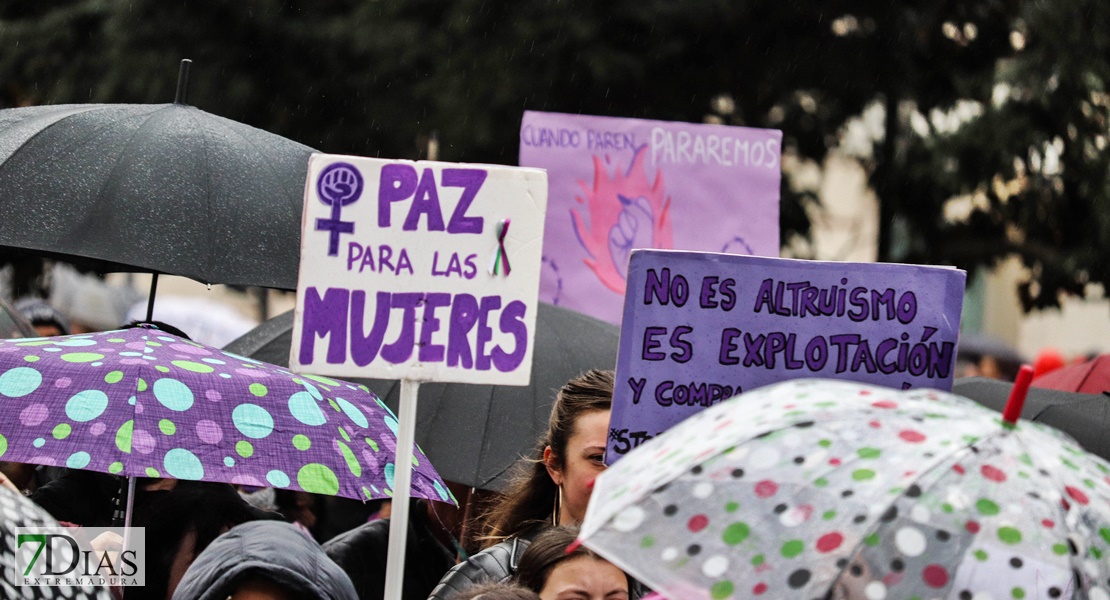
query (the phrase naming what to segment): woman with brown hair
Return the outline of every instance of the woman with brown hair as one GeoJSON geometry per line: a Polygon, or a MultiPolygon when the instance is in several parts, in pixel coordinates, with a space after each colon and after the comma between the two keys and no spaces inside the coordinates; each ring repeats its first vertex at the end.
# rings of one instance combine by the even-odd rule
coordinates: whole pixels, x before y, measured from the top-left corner
{"type": "Polygon", "coordinates": [[[514,574],[521,555],[532,538],[545,528],[560,525],[577,525],[584,517],[594,479],[605,467],[603,460],[607,441],[608,424],[614,385],[614,371],[592,370],[566,383],[557,394],[549,421],[548,430],[538,441],[535,454],[512,481],[502,497],[483,517],[479,527],[487,548],[448,571],[430,597],[431,600],[443,600],[473,584],[489,581],[504,582],[514,574]]]}
{"type": "Polygon", "coordinates": [[[451,600],[539,600],[540,598],[538,594],[527,588],[514,583],[487,583],[469,587],[451,598],[451,600]]]}
{"type": "Polygon", "coordinates": [[[628,600],[630,596],[631,581],[623,571],[584,546],[575,544],[578,529],[571,527],[557,527],[545,531],[537,536],[523,554],[515,580],[521,585],[537,593],[541,600],[555,600],[559,598],[572,598],[586,600],[628,600]]]}

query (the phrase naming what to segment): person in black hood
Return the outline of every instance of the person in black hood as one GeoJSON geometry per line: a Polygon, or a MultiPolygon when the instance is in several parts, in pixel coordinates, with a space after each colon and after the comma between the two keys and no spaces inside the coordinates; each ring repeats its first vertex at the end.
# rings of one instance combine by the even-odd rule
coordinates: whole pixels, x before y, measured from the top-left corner
{"type": "Polygon", "coordinates": [[[180,481],[172,490],[148,490],[138,498],[144,501],[137,503],[132,524],[137,527],[144,527],[146,534],[146,585],[128,590],[126,596],[129,600],[166,600],[172,593],[192,561],[210,544],[222,534],[237,525],[254,520],[280,520],[280,515],[253,507],[240,497],[231,484],[180,481]]]}
{"type": "Polygon", "coordinates": [[[284,600],[357,600],[357,595],[347,574],[328,557],[317,543],[293,525],[275,521],[254,521],[236,526],[212,542],[192,563],[172,596],[172,600],[221,600],[244,597],[284,600]]]}

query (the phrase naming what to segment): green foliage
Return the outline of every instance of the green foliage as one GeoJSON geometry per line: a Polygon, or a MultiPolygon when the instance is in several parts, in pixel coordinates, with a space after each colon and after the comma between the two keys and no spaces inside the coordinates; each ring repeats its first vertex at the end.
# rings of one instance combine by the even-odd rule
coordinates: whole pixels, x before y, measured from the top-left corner
{"type": "MultiPolygon", "coordinates": [[[[428,136],[437,133],[443,160],[515,164],[521,113],[534,110],[694,121],[713,115],[727,123],[782,129],[785,149],[801,160],[819,162],[839,143],[844,125],[874,103],[886,108],[884,135],[870,141],[873,151],[860,158],[881,201],[880,258],[977,267],[1016,253],[1031,267],[1034,279],[1022,290],[1028,308],[1054,305],[1059,292],[1081,293],[1086,283],[1110,281],[1110,263],[1101,251],[1110,236],[1106,163],[1107,97],[1110,8],[1095,0],[1054,3],[1025,0],[787,0],[776,2],[717,0],[453,0],[243,0],[235,3],[212,0],[57,0],[49,3],[19,2],[0,5],[0,106],[73,102],[172,102],[178,59],[194,59],[188,102],[210,112],[245,122],[328,152],[421,159],[428,136]],[[956,130],[933,126],[933,115],[977,105],[979,114],[956,130]],[[972,208],[953,221],[944,215],[965,198],[972,208]],[[994,102],[1002,83],[1009,90],[1006,102],[994,102]]],[[[781,220],[783,241],[808,234],[809,214],[820,208],[812,191],[798,191],[785,179],[781,220]]]]}
{"type": "Polygon", "coordinates": [[[918,211],[906,210],[915,227],[912,248],[907,259],[922,262],[948,262],[971,267],[990,263],[1017,254],[1031,271],[1031,278],[1019,286],[1019,295],[1026,310],[1058,306],[1060,293],[1084,296],[1089,283],[1110,285],[1110,262],[1104,249],[1110,241],[1110,208],[1107,195],[1110,190],[1110,157],[1107,153],[1110,65],[1103,59],[1110,51],[1110,6],[1096,0],[1080,0],[1068,3],[1025,2],[1010,26],[1013,44],[1019,48],[963,97],[977,102],[981,114],[953,132],[930,131],[925,135],[906,136],[906,167],[899,172],[905,200],[921,203],[918,211]],[[941,218],[946,206],[964,205],[956,218],[941,218]]]}

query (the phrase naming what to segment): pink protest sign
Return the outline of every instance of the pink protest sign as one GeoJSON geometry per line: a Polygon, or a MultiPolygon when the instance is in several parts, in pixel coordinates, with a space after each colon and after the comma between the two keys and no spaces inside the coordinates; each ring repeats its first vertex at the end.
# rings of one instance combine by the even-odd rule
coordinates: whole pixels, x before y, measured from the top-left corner
{"type": "Polygon", "coordinates": [[[631,255],[616,369],[616,379],[606,460],[611,463],[640,444],[707,407],[755,388],[799,377],[841,379],[896,388],[926,387],[951,391],[966,273],[954,268],[898,264],[827,262],[692,252],[640,250],[631,255]]]}
{"type": "Polygon", "coordinates": [[[633,248],[699,250],[745,255],[777,256],[779,252],[779,196],[781,173],[781,132],[763,129],[536,112],[527,111],[521,126],[520,165],[548,170],[549,198],[545,228],[540,290],[540,299],[619,324],[628,259],[633,248]]]}

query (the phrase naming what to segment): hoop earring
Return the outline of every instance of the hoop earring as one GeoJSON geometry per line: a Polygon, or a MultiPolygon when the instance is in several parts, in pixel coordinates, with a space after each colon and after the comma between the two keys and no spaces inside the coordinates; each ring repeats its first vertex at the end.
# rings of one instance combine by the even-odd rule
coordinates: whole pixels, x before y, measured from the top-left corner
{"type": "Polygon", "coordinates": [[[557,488],[557,493],[554,498],[552,518],[552,526],[556,528],[559,524],[559,517],[562,500],[562,488],[560,484],[557,488]]]}

